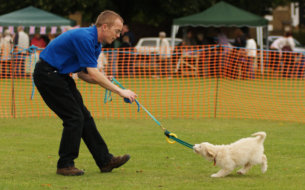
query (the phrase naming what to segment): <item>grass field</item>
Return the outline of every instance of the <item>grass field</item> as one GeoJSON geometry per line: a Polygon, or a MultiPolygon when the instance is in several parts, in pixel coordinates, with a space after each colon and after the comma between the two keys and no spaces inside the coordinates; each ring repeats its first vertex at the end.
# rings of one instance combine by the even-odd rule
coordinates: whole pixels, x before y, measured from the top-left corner
{"type": "Polygon", "coordinates": [[[15,119],[0,119],[0,190],[47,189],[83,189],[120,189],[124,190],[145,189],[176,189],[181,190],[188,189],[227,190],[243,190],[247,189],[256,190],[266,189],[271,190],[287,190],[305,189],[305,146],[304,142],[305,132],[304,124],[297,123],[239,119],[161,119],[161,123],[169,130],[177,134],[179,138],[193,144],[207,141],[216,144],[226,144],[248,136],[255,132],[263,130],[268,134],[265,143],[265,152],[268,158],[268,171],[262,175],[259,166],[253,167],[247,175],[241,176],[234,173],[225,178],[217,179],[209,177],[219,169],[210,162],[192,152],[192,150],[179,144],[170,145],[165,141],[165,137],[157,125],[152,120],[134,119],[96,120],[97,125],[108,145],[111,152],[115,155],[127,153],[131,154],[131,160],[121,168],[115,170],[111,173],[104,174],[100,173],[86,147],[82,141],[79,157],[76,161],[76,166],[86,170],[85,176],[75,177],[63,177],[55,174],[58,156],[57,155],[61,132],[61,120],[52,118],[19,118],[15,119]]]}

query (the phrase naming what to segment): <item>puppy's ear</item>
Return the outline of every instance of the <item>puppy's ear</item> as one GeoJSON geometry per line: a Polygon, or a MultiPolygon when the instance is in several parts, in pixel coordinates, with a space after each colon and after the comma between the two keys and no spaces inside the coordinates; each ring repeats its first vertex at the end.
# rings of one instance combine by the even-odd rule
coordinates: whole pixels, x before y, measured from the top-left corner
{"type": "Polygon", "coordinates": [[[215,153],[210,149],[206,149],[206,153],[208,157],[214,158],[215,157],[215,153]]]}

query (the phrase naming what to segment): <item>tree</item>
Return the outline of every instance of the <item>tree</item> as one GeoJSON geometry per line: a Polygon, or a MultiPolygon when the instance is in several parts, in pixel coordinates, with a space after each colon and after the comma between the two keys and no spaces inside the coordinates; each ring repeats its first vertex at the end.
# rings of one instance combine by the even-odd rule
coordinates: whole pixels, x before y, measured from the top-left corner
{"type": "MultiPolygon", "coordinates": [[[[15,1],[0,0],[0,15],[31,5],[62,16],[66,16],[77,11],[81,11],[83,14],[83,21],[86,23],[94,23],[97,16],[102,10],[109,9],[113,10],[122,15],[126,22],[131,23],[139,23],[157,27],[167,24],[171,24],[173,19],[203,11],[216,3],[220,1],[220,0],[164,0],[143,0],[124,0],[125,1],[119,0],[13,0],[15,1]]],[[[289,0],[258,0],[254,1],[244,0],[226,0],[226,2],[251,12],[262,16],[270,12],[270,8],[289,3],[289,0]]],[[[297,2],[304,3],[305,0],[291,0],[297,2]]]]}

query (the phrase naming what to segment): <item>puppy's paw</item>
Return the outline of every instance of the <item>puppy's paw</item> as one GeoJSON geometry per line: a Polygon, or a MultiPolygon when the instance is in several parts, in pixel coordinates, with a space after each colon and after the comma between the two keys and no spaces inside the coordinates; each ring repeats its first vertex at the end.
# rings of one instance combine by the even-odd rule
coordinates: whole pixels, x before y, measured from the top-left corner
{"type": "Polygon", "coordinates": [[[237,174],[241,175],[245,175],[246,173],[246,171],[242,169],[241,169],[237,171],[237,174]]]}
{"type": "Polygon", "coordinates": [[[267,171],[268,165],[267,167],[267,162],[264,162],[261,167],[261,172],[264,173],[267,171]]]}
{"type": "Polygon", "coordinates": [[[267,166],[265,166],[261,168],[261,172],[264,173],[267,171],[267,166]]]}
{"type": "Polygon", "coordinates": [[[220,176],[216,173],[217,174],[212,174],[211,177],[214,178],[218,178],[222,176],[220,176]]]}

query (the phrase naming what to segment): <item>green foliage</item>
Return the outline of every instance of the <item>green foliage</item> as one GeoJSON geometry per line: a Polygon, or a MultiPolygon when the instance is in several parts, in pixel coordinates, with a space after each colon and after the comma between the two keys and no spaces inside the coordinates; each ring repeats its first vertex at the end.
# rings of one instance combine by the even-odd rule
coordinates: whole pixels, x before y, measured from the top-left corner
{"type": "MultiPolygon", "coordinates": [[[[31,5],[59,15],[65,16],[76,11],[80,11],[83,12],[83,21],[86,23],[91,23],[95,21],[96,17],[102,10],[109,9],[119,12],[128,23],[133,22],[142,23],[157,27],[165,23],[171,23],[173,19],[203,11],[221,0],[187,0],[189,1],[181,0],[145,0],[145,3],[141,0],[123,0],[125,1],[117,0],[15,0],[13,1],[5,1],[5,3],[0,3],[0,15],[31,5]]],[[[263,15],[269,12],[269,8],[288,3],[288,0],[258,0],[254,1],[244,0],[225,0],[228,2],[238,7],[259,15],[263,15]]],[[[303,2],[303,0],[294,0],[296,1],[303,2]]]]}

